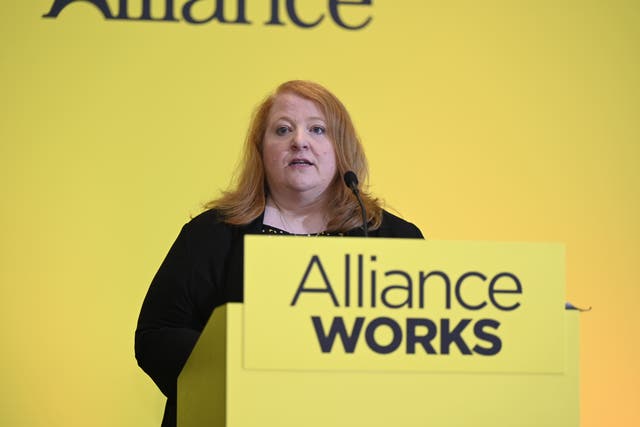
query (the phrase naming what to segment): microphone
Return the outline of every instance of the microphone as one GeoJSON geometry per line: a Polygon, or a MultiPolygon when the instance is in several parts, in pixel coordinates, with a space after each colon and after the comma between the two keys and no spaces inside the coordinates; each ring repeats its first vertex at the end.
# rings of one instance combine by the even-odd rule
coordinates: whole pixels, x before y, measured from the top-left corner
{"type": "Polygon", "coordinates": [[[361,209],[362,221],[362,227],[364,231],[364,237],[368,237],[368,225],[366,211],[359,192],[358,185],[358,180],[356,174],[352,171],[347,171],[344,175],[344,181],[346,185],[350,188],[356,197],[361,209]]]}
{"type": "Polygon", "coordinates": [[[575,306],[571,303],[570,302],[566,302],[565,305],[565,310],[576,310],[582,312],[591,311],[592,307],[590,306],[587,308],[582,308],[575,306]]]}

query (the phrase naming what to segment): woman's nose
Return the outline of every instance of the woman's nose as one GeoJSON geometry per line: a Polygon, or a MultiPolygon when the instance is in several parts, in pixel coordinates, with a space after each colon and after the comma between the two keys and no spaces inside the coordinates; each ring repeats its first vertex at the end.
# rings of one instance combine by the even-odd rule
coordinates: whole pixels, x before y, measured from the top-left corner
{"type": "Polygon", "coordinates": [[[298,129],[294,132],[292,140],[292,144],[291,144],[294,149],[305,149],[309,147],[308,136],[304,129],[298,129]]]}

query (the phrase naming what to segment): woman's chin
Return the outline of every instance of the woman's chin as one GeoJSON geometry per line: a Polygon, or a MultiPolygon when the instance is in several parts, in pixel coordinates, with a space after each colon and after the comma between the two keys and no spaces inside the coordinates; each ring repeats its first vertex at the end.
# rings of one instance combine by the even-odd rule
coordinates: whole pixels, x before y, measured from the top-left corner
{"type": "Polygon", "coordinates": [[[323,183],[306,180],[297,180],[292,182],[288,183],[287,188],[287,192],[292,193],[299,195],[303,195],[313,197],[319,197],[324,193],[328,186],[323,183]]]}

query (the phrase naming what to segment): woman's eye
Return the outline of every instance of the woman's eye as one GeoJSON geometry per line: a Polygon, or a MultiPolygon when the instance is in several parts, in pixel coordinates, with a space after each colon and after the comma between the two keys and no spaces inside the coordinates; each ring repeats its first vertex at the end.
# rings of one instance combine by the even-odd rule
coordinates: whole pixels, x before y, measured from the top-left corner
{"type": "Polygon", "coordinates": [[[289,127],[285,126],[278,126],[276,129],[276,134],[280,136],[282,136],[289,132],[289,127]]]}
{"type": "Polygon", "coordinates": [[[313,133],[319,135],[323,135],[326,131],[324,127],[320,126],[312,126],[310,130],[312,134],[313,133]]]}

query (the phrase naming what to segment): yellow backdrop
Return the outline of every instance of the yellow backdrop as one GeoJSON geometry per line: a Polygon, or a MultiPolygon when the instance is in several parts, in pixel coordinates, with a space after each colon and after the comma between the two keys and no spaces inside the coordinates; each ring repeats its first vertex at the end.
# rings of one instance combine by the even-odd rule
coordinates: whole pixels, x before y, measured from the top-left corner
{"type": "Polygon", "coordinates": [[[150,280],[183,223],[228,184],[253,106],[280,82],[295,78],[316,80],[333,90],[349,108],[365,143],[370,162],[372,190],[401,215],[417,223],[430,239],[563,242],[567,248],[567,299],[595,309],[581,318],[581,425],[640,426],[636,300],[640,297],[636,275],[640,245],[640,176],[635,168],[640,156],[640,7],[637,1],[506,0],[488,1],[375,0],[369,5],[344,5],[334,1],[288,0],[295,9],[287,12],[284,1],[103,0],[99,1],[5,0],[0,7],[1,62],[0,191],[0,257],[2,372],[0,426],[158,426],[163,399],[151,381],[137,368],[133,355],[133,337],[138,311],[150,280]],[[204,24],[189,23],[212,16],[216,4],[225,8],[204,24]],[[359,30],[343,29],[342,25],[365,25],[359,30]]]}

